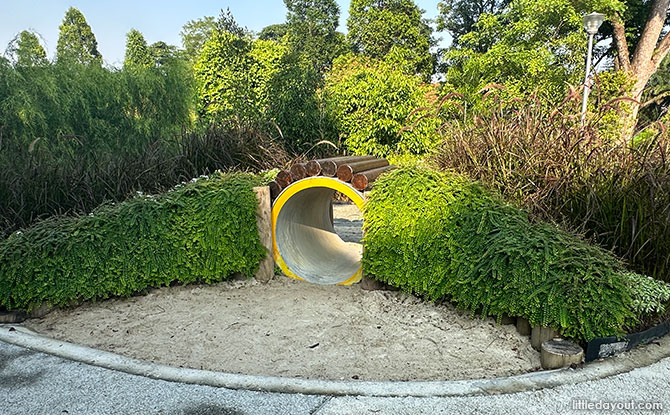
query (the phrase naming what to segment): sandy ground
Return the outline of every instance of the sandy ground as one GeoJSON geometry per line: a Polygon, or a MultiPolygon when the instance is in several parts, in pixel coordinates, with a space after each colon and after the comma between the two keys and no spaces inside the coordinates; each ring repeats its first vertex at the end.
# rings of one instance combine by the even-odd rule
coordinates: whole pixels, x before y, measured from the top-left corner
{"type": "Polygon", "coordinates": [[[333,209],[334,223],[334,227],[337,234],[343,241],[348,242],[359,243],[362,238],[362,214],[358,208],[352,203],[346,203],[336,202],[333,209]]]}
{"type": "MultiPolygon", "coordinates": [[[[75,309],[55,311],[43,318],[28,320],[26,326],[47,336],[133,357],[176,366],[250,374],[322,379],[401,380],[443,380],[497,377],[518,374],[539,369],[539,354],[532,349],[528,338],[518,334],[513,326],[499,326],[491,319],[472,318],[449,304],[433,304],[400,292],[390,291],[364,291],[357,285],[350,287],[315,285],[278,276],[266,285],[253,280],[225,282],[214,286],[196,285],[155,289],[143,296],[85,304],[75,309]]],[[[354,205],[336,204],[334,213],[337,233],[347,242],[358,242],[361,236],[361,216],[354,205]]]]}
{"type": "Polygon", "coordinates": [[[146,360],[177,366],[250,374],[323,379],[401,380],[439,380],[496,377],[527,372],[539,368],[539,354],[530,347],[528,338],[519,335],[513,326],[499,326],[491,319],[471,318],[448,304],[436,305],[399,292],[385,291],[364,291],[359,287],[321,286],[279,277],[267,284],[250,281],[234,281],[211,286],[170,287],[153,290],[148,295],[87,304],[71,310],[58,310],[41,319],[26,321],[28,327],[47,336],[146,360]]]}

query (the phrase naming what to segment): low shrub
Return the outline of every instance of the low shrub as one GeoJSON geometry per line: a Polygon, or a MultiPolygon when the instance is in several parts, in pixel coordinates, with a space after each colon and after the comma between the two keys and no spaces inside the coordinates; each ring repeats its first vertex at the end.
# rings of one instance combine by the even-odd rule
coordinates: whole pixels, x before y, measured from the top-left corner
{"type": "Polygon", "coordinates": [[[250,174],[216,174],[207,179],[198,179],[159,196],[138,196],[120,204],[105,204],[86,216],[51,218],[21,232],[16,232],[0,243],[0,307],[10,310],[20,309],[29,310],[45,303],[54,306],[66,306],[87,300],[102,299],[112,296],[128,296],[146,289],[174,283],[217,282],[237,273],[252,277],[266,251],[259,240],[255,218],[257,203],[252,188],[262,180],[250,174]]]}
{"type": "Polygon", "coordinates": [[[366,272],[387,283],[431,300],[446,299],[467,310],[500,317],[505,314],[527,318],[531,324],[555,327],[566,336],[579,340],[587,340],[601,336],[618,335],[637,323],[645,310],[661,312],[668,299],[668,288],[665,283],[628,273],[614,256],[553,225],[545,223],[531,224],[525,212],[505,202],[496,194],[465,177],[451,172],[443,173],[420,167],[406,167],[391,172],[378,179],[364,207],[365,228],[363,265],[366,272]],[[642,293],[635,290],[641,278],[646,278],[642,293]]]}

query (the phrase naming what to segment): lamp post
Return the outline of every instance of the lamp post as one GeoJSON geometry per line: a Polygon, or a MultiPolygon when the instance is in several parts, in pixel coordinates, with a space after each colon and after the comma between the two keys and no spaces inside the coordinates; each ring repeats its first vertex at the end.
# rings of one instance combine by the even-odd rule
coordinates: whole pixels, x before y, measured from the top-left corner
{"type": "Polygon", "coordinates": [[[591,70],[593,42],[594,36],[603,22],[605,15],[594,12],[583,17],[584,28],[588,35],[588,48],[585,75],[583,96],[581,116],[581,122],[584,126],[587,107],[587,101],[590,88],[589,87],[589,78],[591,70]]]}

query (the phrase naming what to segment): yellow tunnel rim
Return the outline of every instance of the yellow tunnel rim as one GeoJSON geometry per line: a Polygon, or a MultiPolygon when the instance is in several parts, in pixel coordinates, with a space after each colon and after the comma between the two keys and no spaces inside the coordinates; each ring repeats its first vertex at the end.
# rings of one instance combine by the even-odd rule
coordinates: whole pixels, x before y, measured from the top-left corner
{"type": "MultiPolygon", "coordinates": [[[[320,187],[329,188],[340,192],[345,195],[363,212],[363,207],[364,199],[363,195],[349,184],[334,178],[320,176],[318,177],[309,177],[292,183],[281,192],[275,200],[271,208],[273,255],[275,262],[286,275],[291,278],[303,281],[305,281],[290,270],[281,256],[278,249],[275,234],[277,219],[282,208],[291,197],[300,192],[306,189],[320,187]]],[[[339,285],[351,285],[360,281],[362,277],[362,264],[355,274],[344,281],[336,284],[339,285]]]]}

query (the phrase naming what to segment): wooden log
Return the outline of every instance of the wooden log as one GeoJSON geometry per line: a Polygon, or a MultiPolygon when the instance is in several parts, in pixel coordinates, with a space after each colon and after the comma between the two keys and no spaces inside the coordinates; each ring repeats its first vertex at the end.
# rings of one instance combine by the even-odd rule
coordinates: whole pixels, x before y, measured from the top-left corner
{"type": "Polygon", "coordinates": [[[573,364],[581,364],[584,354],[582,347],[568,340],[558,338],[545,341],[541,346],[541,365],[543,369],[548,370],[567,367],[573,364]]]}
{"type": "Polygon", "coordinates": [[[319,159],[315,160],[320,163],[324,161],[332,161],[339,164],[344,163],[352,163],[376,159],[376,156],[340,156],[336,157],[327,158],[319,159]]]}
{"type": "Polygon", "coordinates": [[[319,164],[321,168],[321,175],[328,177],[334,177],[336,174],[337,169],[337,165],[334,161],[328,160],[324,160],[322,161],[318,161],[319,164]]]}
{"type": "Polygon", "coordinates": [[[260,241],[264,247],[266,252],[265,258],[260,262],[259,267],[255,275],[255,279],[262,282],[268,282],[274,277],[274,261],[272,253],[272,236],[271,213],[271,209],[270,190],[268,186],[253,187],[253,189],[259,204],[257,208],[256,220],[260,241]]]}
{"type": "Polygon", "coordinates": [[[384,167],[390,165],[386,159],[375,159],[373,160],[369,160],[353,163],[342,164],[338,166],[336,176],[341,180],[345,182],[350,182],[352,179],[354,174],[360,172],[379,168],[384,167]]]}
{"type": "Polygon", "coordinates": [[[20,323],[26,320],[29,317],[25,311],[0,311],[0,324],[5,323],[20,323]]]}
{"type": "Polygon", "coordinates": [[[305,167],[307,175],[311,177],[320,175],[322,169],[320,164],[317,160],[313,160],[306,163],[305,167]]]}
{"type": "Polygon", "coordinates": [[[321,175],[329,177],[335,177],[337,169],[340,164],[358,162],[368,160],[372,160],[377,157],[371,156],[344,156],[338,157],[314,160],[320,165],[321,169],[321,175]]]}
{"type": "Polygon", "coordinates": [[[281,192],[282,188],[276,181],[272,181],[268,183],[268,186],[270,190],[270,196],[272,200],[276,199],[276,198],[281,192]]]}
{"type": "Polygon", "coordinates": [[[289,186],[292,181],[290,172],[287,170],[281,170],[277,175],[275,179],[277,183],[281,188],[285,188],[289,186]]]}
{"type": "Polygon", "coordinates": [[[535,350],[540,351],[542,343],[548,340],[550,340],[559,336],[558,332],[552,328],[548,327],[534,326],[531,332],[531,345],[535,350]]]}
{"type": "Polygon", "coordinates": [[[516,323],[517,332],[522,335],[523,335],[527,336],[531,334],[531,328],[529,323],[528,320],[520,317],[518,317],[516,323]]]}
{"type": "Polygon", "coordinates": [[[501,317],[500,324],[503,325],[515,325],[516,323],[516,318],[509,315],[505,313],[503,313],[503,314],[501,317]]]}
{"type": "Polygon", "coordinates": [[[368,170],[357,173],[352,176],[351,182],[354,188],[360,191],[364,191],[383,173],[395,168],[395,166],[385,166],[376,169],[368,170]]]}
{"type": "Polygon", "coordinates": [[[305,163],[294,163],[290,168],[290,173],[292,182],[294,182],[303,179],[307,176],[307,172],[305,167],[305,163]]]}

